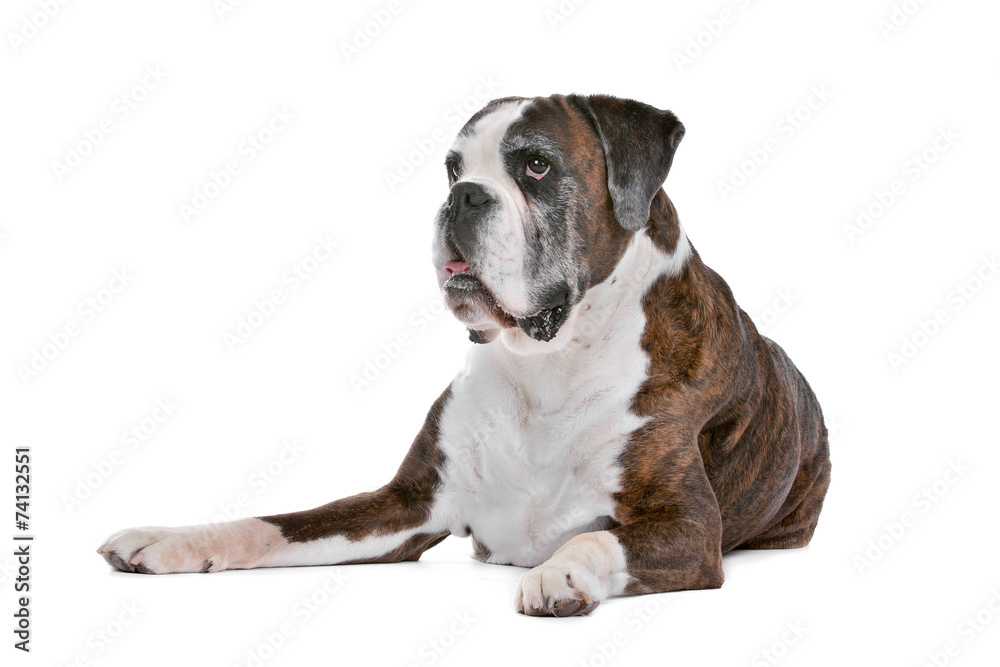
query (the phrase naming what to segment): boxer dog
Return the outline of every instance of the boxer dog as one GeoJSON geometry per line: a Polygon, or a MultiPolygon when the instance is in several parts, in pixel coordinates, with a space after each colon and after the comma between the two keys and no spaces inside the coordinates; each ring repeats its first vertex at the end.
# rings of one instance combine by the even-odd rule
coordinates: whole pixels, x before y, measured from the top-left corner
{"type": "Polygon", "coordinates": [[[490,103],[464,125],[445,160],[450,191],[436,218],[432,258],[445,303],[469,331],[472,342],[465,367],[437,399],[395,476],[383,487],[306,511],[183,528],[138,528],[115,533],[98,551],[118,571],[158,574],[269,567],[412,561],[450,535],[472,537],[475,559],[526,568],[513,595],[516,611],[531,615],[571,616],[588,613],[609,596],[719,587],[723,582],[722,554],[734,549],[785,549],[810,543],[831,477],[827,431],[811,387],[779,346],[759,333],[722,278],[706,265],[692,246],[662,186],[685,130],[674,114],[638,102],[606,96],[556,95],[544,98],[503,98],[490,103]]]}

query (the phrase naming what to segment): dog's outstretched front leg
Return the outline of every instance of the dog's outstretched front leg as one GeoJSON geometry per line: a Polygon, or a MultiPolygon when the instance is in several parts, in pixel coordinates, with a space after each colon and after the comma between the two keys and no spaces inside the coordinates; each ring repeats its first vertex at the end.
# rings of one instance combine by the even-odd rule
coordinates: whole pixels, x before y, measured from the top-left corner
{"type": "Polygon", "coordinates": [[[392,481],[378,490],[348,497],[308,511],[181,528],[140,528],[121,531],[111,536],[98,550],[109,564],[122,571],[158,574],[189,572],[215,572],[227,569],[417,560],[422,552],[444,539],[449,533],[444,521],[434,514],[435,497],[440,483],[439,472],[445,460],[437,445],[439,416],[450,397],[450,388],[433,405],[421,430],[392,481]]]}

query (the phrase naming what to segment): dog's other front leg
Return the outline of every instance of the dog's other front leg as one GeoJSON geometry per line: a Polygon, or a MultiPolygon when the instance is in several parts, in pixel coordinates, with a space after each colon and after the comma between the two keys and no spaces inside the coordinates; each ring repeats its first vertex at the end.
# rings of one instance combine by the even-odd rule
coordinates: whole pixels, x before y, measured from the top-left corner
{"type": "Polygon", "coordinates": [[[702,461],[696,453],[677,452],[668,473],[637,466],[626,467],[625,484],[629,491],[618,494],[617,528],[580,534],[567,541],[547,560],[522,576],[515,590],[515,609],[528,615],[567,616],[590,613],[605,597],[692,589],[719,588],[723,582],[721,542],[722,522],[717,500],[706,475],[702,461]]]}
{"type": "Polygon", "coordinates": [[[722,585],[721,549],[712,546],[711,529],[689,519],[665,519],[646,520],[611,530],[586,533],[571,538],[546,561],[523,575],[515,588],[515,609],[528,615],[563,616],[588,614],[606,597],[692,589],[717,588],[722,585]]]}
{"type": "Polygon", "coordinates": [[[421,430],[392,481],[378,490],[342,499],[314,509],[301,512],[237,520],[233,522],[176,528],[140,528],[121,531],[111,536],[97,551],[118,570],[157,574],[188,572],[213,572],[232,569],[414,560],[449,534],[445,521],[433,512],[444,458],[437,445],[440,414],[450,395],[450,388],[433,405],[421,430]]]}

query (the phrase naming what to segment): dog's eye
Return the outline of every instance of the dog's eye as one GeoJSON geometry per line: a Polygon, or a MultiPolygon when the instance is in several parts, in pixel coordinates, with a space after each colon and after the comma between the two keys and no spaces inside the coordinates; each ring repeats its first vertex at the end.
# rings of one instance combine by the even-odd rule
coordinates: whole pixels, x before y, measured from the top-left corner
{"type": "Polygon", "coordinates": [[[448,176],[451,180],[455,181],[459,180],[458,167],[457,163],[453,162],[447,164],[447,170],[448,176]]]}
{"type": "Polygon", "coordinates": [[[529,176],[538,180],[544,177],[550,169],[550,165],[546,162],[538,158],[533,158],[528,161],[525,172],[529,176]]]}

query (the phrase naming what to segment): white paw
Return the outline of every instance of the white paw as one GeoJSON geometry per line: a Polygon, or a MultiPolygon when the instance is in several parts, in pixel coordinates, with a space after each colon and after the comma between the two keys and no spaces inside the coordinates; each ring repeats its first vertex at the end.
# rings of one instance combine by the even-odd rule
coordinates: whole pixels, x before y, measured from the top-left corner
{"type": "Polygon", "coordinates": [[[109,537],[98,551],[110,565],[121,571],[151,574],[161,574],[191,572],[216,572],[226,569],[226,563],[214,547],[218,545],[220,535],[209,526],[177,528],[152,527],[123,530],[109,537]]]}
{"type": "Polygon", "coordinates": [[[586,566],[556,555],[541,565],[530,570],[521,577],[515,589],[515,607],[518,612],[535,616],[570,616],[587,614],[592,611],[607,594],[607,586],[586,566]]]}

